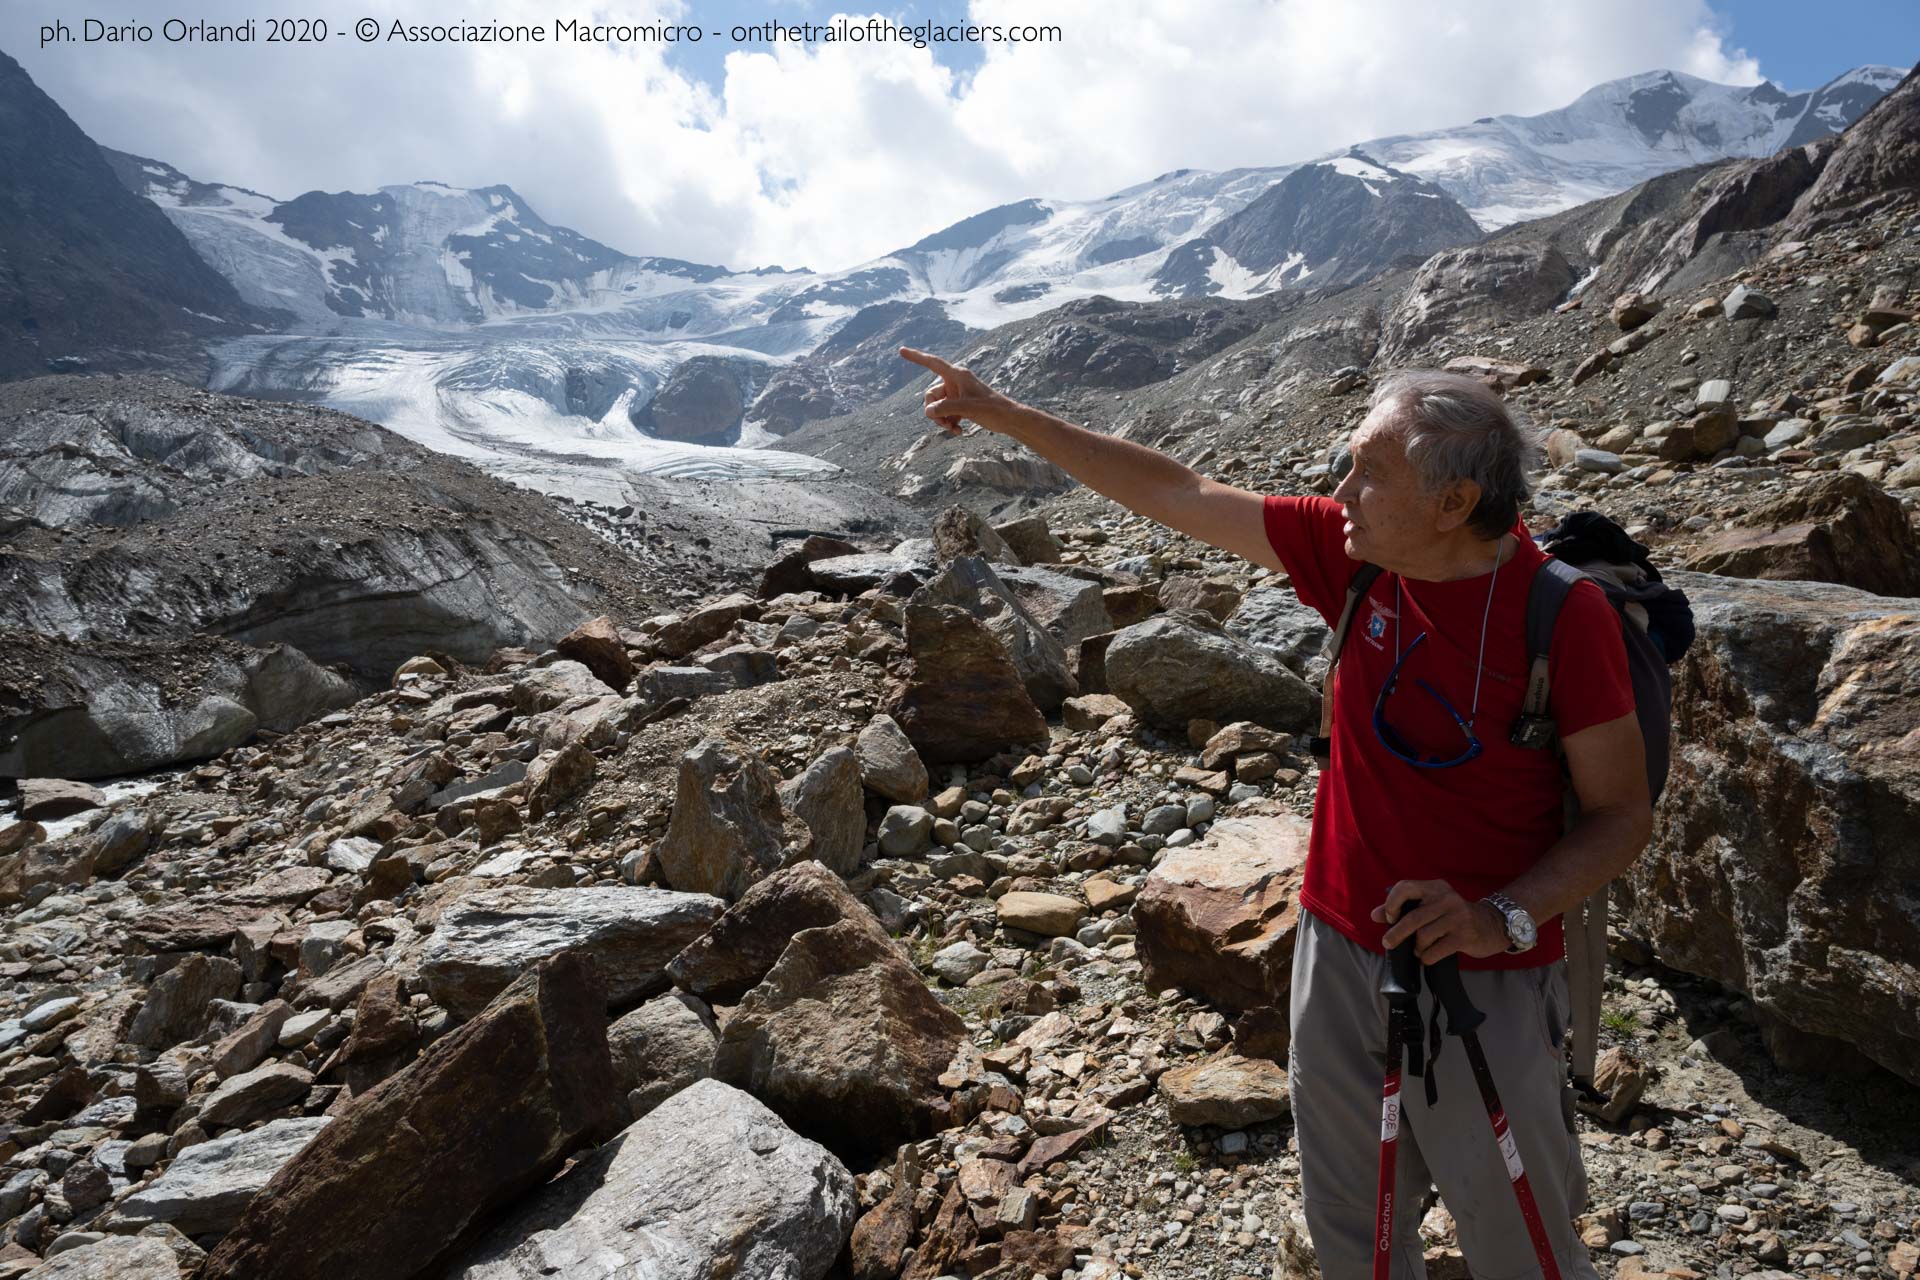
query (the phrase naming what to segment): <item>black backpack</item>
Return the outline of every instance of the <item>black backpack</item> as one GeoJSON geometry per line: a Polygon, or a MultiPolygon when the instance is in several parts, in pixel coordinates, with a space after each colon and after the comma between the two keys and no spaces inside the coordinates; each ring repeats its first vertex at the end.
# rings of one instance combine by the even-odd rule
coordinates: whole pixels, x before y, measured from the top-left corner
{"type": "MultiPolygon", "coordinates": [[[[1573,587],[1583,579],[1597,583],[1620,618],[1636,712],[1644,741],[1650,798],[1657,803],[1668,774],[1671,745],[1671,665],[1683,656],[1695,636],[1691,610],[1684,594],[1664,583],[1643,547],[1608,517],[1590,511],[1573,513],[1542,538],[1548,556],[1531,583],[1526,614],[1528,681],[1522,709],[1508,737],[1513,746],[1559,752],[1559,738],[1549,711],[1551,641],[1560,611],[1573,587]]],[[[1602,886],[1564,920],[1571,996],[1573,1078],[1591,1096],[1606,959],[1607,886],[1602,886]]],[[[1356,607],[1383,569],[1367,562],[1352,577],[1329,650],[1330,661],[1323,677],[1320,733],[1309,742],[1324,768],[1330,751],[1333,678],[1356,607]]],[[[1578,813],[1578,801],[1570,784],[1565,788],[1565,826],[1570,828],[1578,813]]]]}

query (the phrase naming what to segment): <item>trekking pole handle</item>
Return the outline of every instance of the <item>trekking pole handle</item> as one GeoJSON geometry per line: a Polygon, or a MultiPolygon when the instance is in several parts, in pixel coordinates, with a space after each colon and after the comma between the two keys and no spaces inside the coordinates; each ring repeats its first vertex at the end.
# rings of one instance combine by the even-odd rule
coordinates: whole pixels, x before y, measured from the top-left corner
{"type": "MultiPolygon", "coordinates": [[[[1391,1001],[1398,997],[1417,998],[1420,988],[1420,967],[1415,948],[1415,938],[1411,935],[1389,951],[1387,969],[1382,981],[1381,992],[1391,1001]]],[[[1404,904],[1401,915],[1420,907],[1419,901],[1415,900],[1404,904]]]]}
{"type": "Polygon", "coordinates": [[[1474,1030],[1485,1020],[1486,1015],[1471,1003],[1461,980],[1456,952],[1426,968],[1427,981],[1436,998],[1447,1011],[1447,1034],[1458,1036],[1474,1030]]]}

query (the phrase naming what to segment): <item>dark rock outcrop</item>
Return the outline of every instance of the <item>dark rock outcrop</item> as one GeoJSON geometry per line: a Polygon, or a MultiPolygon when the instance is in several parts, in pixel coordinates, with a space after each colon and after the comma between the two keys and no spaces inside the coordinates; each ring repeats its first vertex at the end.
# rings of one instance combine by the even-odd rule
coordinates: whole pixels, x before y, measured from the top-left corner
{"type": "Polygon", "coordinates": [[[1675,678],[1673,768],[1656,815],[1652,845],[1622,880],[1625,914],[1663,962],[1749,994],[1775,1057],[1804,1070],[1846,1062],[1847,1046],[1920,1084],[1920,923],[1906,904],[1920,868],[1911,832],[1920,828],[1920,781],[1911,747],[1915,690],[1920,687],[1920,599],[1889,599],[1825,583],[1750,581],[1675,571],[1669,577],[1691,600],[1699,635],[1675,678]]]}
{"type": "Polygon", "coordinates": [[[420,1061],[353,1102],[277,1173],[207,1262],[206,1280],[292,1280],[351,1274],[364,1280],[406,1280],[434,1263],[473,1222],[545,1179],[571,1152],[617,1133],[624,1115],[606,1039],[606,992],[589,958],[569,953],[549,959],[511,984],[479,1017],[435,1044],[420,1061]]]}

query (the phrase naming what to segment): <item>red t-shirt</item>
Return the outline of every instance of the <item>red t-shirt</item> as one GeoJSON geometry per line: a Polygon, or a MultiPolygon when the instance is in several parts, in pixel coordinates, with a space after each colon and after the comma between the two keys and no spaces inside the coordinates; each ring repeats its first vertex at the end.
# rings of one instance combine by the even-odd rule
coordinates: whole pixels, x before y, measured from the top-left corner
{"type": "MultiPolygon", "coordinates": [[[[1521,709],[1526,683],[1525,609],[1532,576],[1546,556],[1516,522],[1517,550],[1498,570],[1488,607],[1490,574],[1434,583],[1381,572],[1356,610],[1336,676],[1330,765],[1319,778],[1301,901],[1345,936],[1377,952],[1386,927],[1370,919],[1396,881],[1440,878],[1471,901],[1501,889],[1538,860],[1562,836],[1564,780],[1555,752],[1513,747],[1507,737],[1521,709]],[[1484,748],[1476,759],[1450,768],[1420,768],[1390,754],[1374,730],[1373,705],[1396,659],[1424,631],[1428,638],[1406,660],[1384,711],[1387,722],[1422,754],[1451,758],[1466,749],[1466,739],[1447,711],[1413,681],[1424,678],[1468,721],[1484,748]],[[1484,613],[1485,651],[1477,717],[1471,709],[1484,613]]],[[[1550,651],[1550,711],[1563,737],[1630,713],[1634,704],[1619,616],[1596,585],[1582,582],[1567,596],[1550,651]]],[[[1264,505],[1266,532],[1300,599],[1336,626],[1350,580],[1361,564],[1345,555],[1341,505],[1329,498],[1267,496],[1264,505]]],[[[1463,969],[1525,968],[1552,962],[1563,954],[1561,919],[1539,922],[1538,944],[1522,954],[1459,958],[1463,969]]]]}

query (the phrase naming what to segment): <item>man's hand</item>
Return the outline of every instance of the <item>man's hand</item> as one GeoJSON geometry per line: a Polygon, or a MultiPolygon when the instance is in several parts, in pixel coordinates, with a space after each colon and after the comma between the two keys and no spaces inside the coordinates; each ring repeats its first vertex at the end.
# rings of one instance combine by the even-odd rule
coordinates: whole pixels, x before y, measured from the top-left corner
{"type": "Polygon", "coordinates": [[[940,374],[940,380],[923,394],[924,415],[941,426],[950,434],[959,435],[961,419],[970,419],[990,431],[1004,433],[1017,402],[990,388],[968,369],[955,366],[929,353],[902,346],[897,351],[904,358],[940,374]]]}
{"type": "Polygon", "coordinates": [[[1456,953],[1478,958],[1503,953],[1509,945],[1504,918],[1489,902],[1464,900],[1447,882],[1402,880],[1393,885],[1385,902],[1371,913],[1373,921],[1391,925],[1382,941],[1389,951],[1410,935],[1415,937],[1415,952],[1423,967],[1456,953]],[[1420,908],[1402,915],[1406,902],[1420,900],[1420,908]]]}

